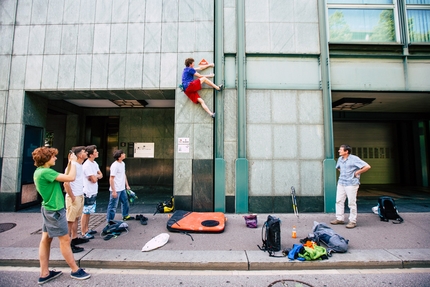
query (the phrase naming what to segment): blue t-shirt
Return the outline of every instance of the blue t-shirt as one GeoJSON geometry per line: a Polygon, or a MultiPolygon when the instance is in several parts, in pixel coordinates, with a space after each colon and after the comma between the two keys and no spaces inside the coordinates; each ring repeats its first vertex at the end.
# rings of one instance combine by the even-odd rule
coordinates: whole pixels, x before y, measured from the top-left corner
{"type": "Polygon", "coordinates": [[[196,72],[196,70],[194,68],[190,67],[185,67],[183,71],[182,78],[182,85],[184,90],[186,90],[190,83],[191,82],[194,80],[194,75],[196,72]]]}
{"type": "Polygon", "coordinates": [[[359,185],[360,183],[360,179],[359,177],[355,177],[354,173],[365,166],[369,164],[362,160],[358,157],[350,154],[346,159],[343,159],[343,157],[339,157],[335,168],[340,170],[340,174],[339,178],[338,183],[339,184],[343,186],[348,186],[359,185]]]}

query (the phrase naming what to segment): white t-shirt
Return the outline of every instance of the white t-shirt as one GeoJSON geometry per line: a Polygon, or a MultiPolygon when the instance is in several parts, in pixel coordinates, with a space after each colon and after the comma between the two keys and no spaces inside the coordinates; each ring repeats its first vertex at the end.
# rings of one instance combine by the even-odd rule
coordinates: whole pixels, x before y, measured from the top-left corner
{"type": "MultiPolygon", "coordinates": [[[[125,190],[125,163],[116,161],[114,162],[113,162],[110,168],[110,176],[114,176],[114,183],[115,191],[119,192],[125,190]]],[[[110,185],[110,191],[112,191],[112,187],[110,185]]]]}
{"type": "MultiPolygon", "coordinates": [[[[72,164],[74,164],[76,168],[76,177],[74,181],[70,182],[70,186],[74,196],[80,196],[84,194],[83,189],[83,179],[84,177],[83,172],[83,168],[82,164],[72,161],[72,164]]],[[[67,193],[66,196],[68,196],[67,193]]]]}
{"type": "Polygon", "coordinates": [[[84,175],[83,180],[83,191],[86,195],[87,197],[91,197],[92,195],[96,195],[98,192],[98,182],[92,183],[89,179],[90,176],[93,175],[97,177],[98,173],[98,171],[100,171],[98,163],[96,161],[92,161],[88,159],[84,162],[83,167],[83,171],[84,175]]]}

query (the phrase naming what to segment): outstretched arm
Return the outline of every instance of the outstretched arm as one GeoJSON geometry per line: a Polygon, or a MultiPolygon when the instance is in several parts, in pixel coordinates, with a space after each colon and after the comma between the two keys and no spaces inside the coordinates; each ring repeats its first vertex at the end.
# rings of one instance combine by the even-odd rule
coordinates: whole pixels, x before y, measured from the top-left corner
{"type": "Polygon", "coordinates": [[[197,71],[201,71],[206,69],[210,67],[214,67],[214,63],[209,63],[211,64],[203,65],[200,66],[198,67],[193,68],[197,71]]]}

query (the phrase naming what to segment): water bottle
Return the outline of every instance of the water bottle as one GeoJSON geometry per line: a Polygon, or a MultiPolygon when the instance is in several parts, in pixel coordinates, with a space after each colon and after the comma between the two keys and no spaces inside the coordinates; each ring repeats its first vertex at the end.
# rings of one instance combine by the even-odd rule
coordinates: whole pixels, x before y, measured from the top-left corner
{"type": "Polygon", "coordinates": [[[292,238],[297,238],[296,227],[297,226],[293,226],[292,233],[292,238]]]}

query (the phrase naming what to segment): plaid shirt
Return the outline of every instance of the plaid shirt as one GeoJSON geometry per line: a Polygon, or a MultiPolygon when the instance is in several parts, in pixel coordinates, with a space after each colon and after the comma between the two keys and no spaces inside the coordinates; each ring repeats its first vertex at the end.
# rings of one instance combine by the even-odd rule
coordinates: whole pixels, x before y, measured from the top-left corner
{"type": "Polygon", "coordinates": [[[365,166],[369,164],[362,160],[358,157],[350,154],[345,160],[343,157],[339,157],[335,168],[340,170],[340,175],[338,180],[338,184],[344,186],[348,186],[359,185],[360,183],[360,177],[355,177],[354,173],[365,166]]]}

